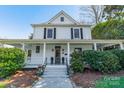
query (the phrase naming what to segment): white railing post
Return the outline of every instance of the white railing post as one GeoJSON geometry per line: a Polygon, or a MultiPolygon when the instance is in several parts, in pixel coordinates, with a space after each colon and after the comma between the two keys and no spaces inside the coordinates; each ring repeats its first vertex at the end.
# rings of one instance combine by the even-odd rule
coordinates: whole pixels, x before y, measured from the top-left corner
{"type": "Polygon", "coordinates": [[[43,46],[43,65],[45,63],[46,55],[46,43],[44,41],[43,46]]]}
{"type": "Polygon", "coordinates": [[[4,44],[2,43],[0,43],[0,47],[4,48],[4,44]]]}
{"type": "Polygon", "coordinates": [[[124,50],[123,43],[121,41],[120,45],[120,49],[123,50],[124,50]]]}
{"type": "Polygon", "coordinates": [[[24,52],[25,50],[25,45],[26,44],[22,43],[22,48],[21,48],[24,52]]]}
{"type": "Polygon", "coordinates": [[[67,46],[67,61],[69,65],[70,63],[70,43],[68,41],[67,46]]]}
{"type": "Polygon", "coordinates": [[[93,43],[94,47],[95,52],[97,49],[97,44],[95,43],[93,43]]]}

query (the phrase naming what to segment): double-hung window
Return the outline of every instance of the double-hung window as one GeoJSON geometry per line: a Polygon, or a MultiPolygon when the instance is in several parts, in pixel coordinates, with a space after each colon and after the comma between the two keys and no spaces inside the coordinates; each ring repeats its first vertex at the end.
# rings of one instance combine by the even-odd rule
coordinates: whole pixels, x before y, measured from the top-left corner
{"type": "Polygon", "coordinates": [[[36,53],[40,53],[40,46],[36,46],[36,53]]]}
{"type": "Polygon", "coordinates": [[[48,29],[47,32],[47,38],[53,38],[53,29],[48,29]]]}
{"type": "Polygon", "coordinates": [[[80,38],[80,34],[79,29],[74,29],[74,38],[80,39],[78,38],[80,38]]]}

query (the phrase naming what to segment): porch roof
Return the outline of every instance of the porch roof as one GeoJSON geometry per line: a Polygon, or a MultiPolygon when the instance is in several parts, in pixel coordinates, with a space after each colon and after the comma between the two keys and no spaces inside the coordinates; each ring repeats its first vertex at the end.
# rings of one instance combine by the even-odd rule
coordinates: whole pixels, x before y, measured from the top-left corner
{"type": "Polygon", "coordinates": [[[97,43],[115,43],[113,44],[123,43],[124,41],[124,39],[120,39],[116,40],[112,39],[111,40],[97,39],[91,39],[87,40],[83,39],[84,40],[78,40],[64,39],[0,39],[0,43],[7,44],[5,43],[9,44],[13,44],[12,43],[16,44],[25,43],[45,43],[43,42],[50,43],[68,43],[66,42],[73,43],[90,43],[88,44],[97,43]]]}

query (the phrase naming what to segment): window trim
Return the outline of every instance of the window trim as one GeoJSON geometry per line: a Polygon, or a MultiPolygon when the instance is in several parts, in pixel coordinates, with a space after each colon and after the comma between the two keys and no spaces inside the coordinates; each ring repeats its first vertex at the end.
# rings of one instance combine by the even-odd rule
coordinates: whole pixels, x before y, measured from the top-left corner
{"type": "Polygon", "coordinates": [[[76,39],[81,39],[81,35],[80,30],[79,28],[74,28],[73,31],[73,38],[76,39]],[[76,38],[75,35],[75,29],[78,29],[79,33],[79,38],[76,38]]]}
{"type": "Polygon", "coordinates": [[[53,39],[54,37],[54,28],[47,28],[46,33],[46,38],[48,39],[53,39]],[[52,37],[50,38],[48,36],[48,30],[51,29],[52,29],[52,37]]]}

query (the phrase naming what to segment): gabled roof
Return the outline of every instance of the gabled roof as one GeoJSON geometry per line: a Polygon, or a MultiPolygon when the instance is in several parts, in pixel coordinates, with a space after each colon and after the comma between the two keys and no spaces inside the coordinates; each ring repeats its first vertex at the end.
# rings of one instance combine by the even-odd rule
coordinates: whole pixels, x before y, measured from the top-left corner
{"type": "Polygon", "coordinates": [[[69,15],[64,11],[62,9],[61,11],[48,21],[47,24],[51,23],[53,21],[62,14],[66,17],[72,22],[75,24],[80,24],[69,15]]]}
{"type": "Polygon", "coordinates": [[[47,22],[43,23],[35,24],[31,24],[32,27],[37,26],[89,26],[90,28],[91,24],[86,24],[78,22],[65,12],[65,11],[62,10],[58,13],[52,18],[47,22]],[[63,14],[69,21],[70,21],[75,24],[49,24],[51,23],[58,17],[63,14]]]}

